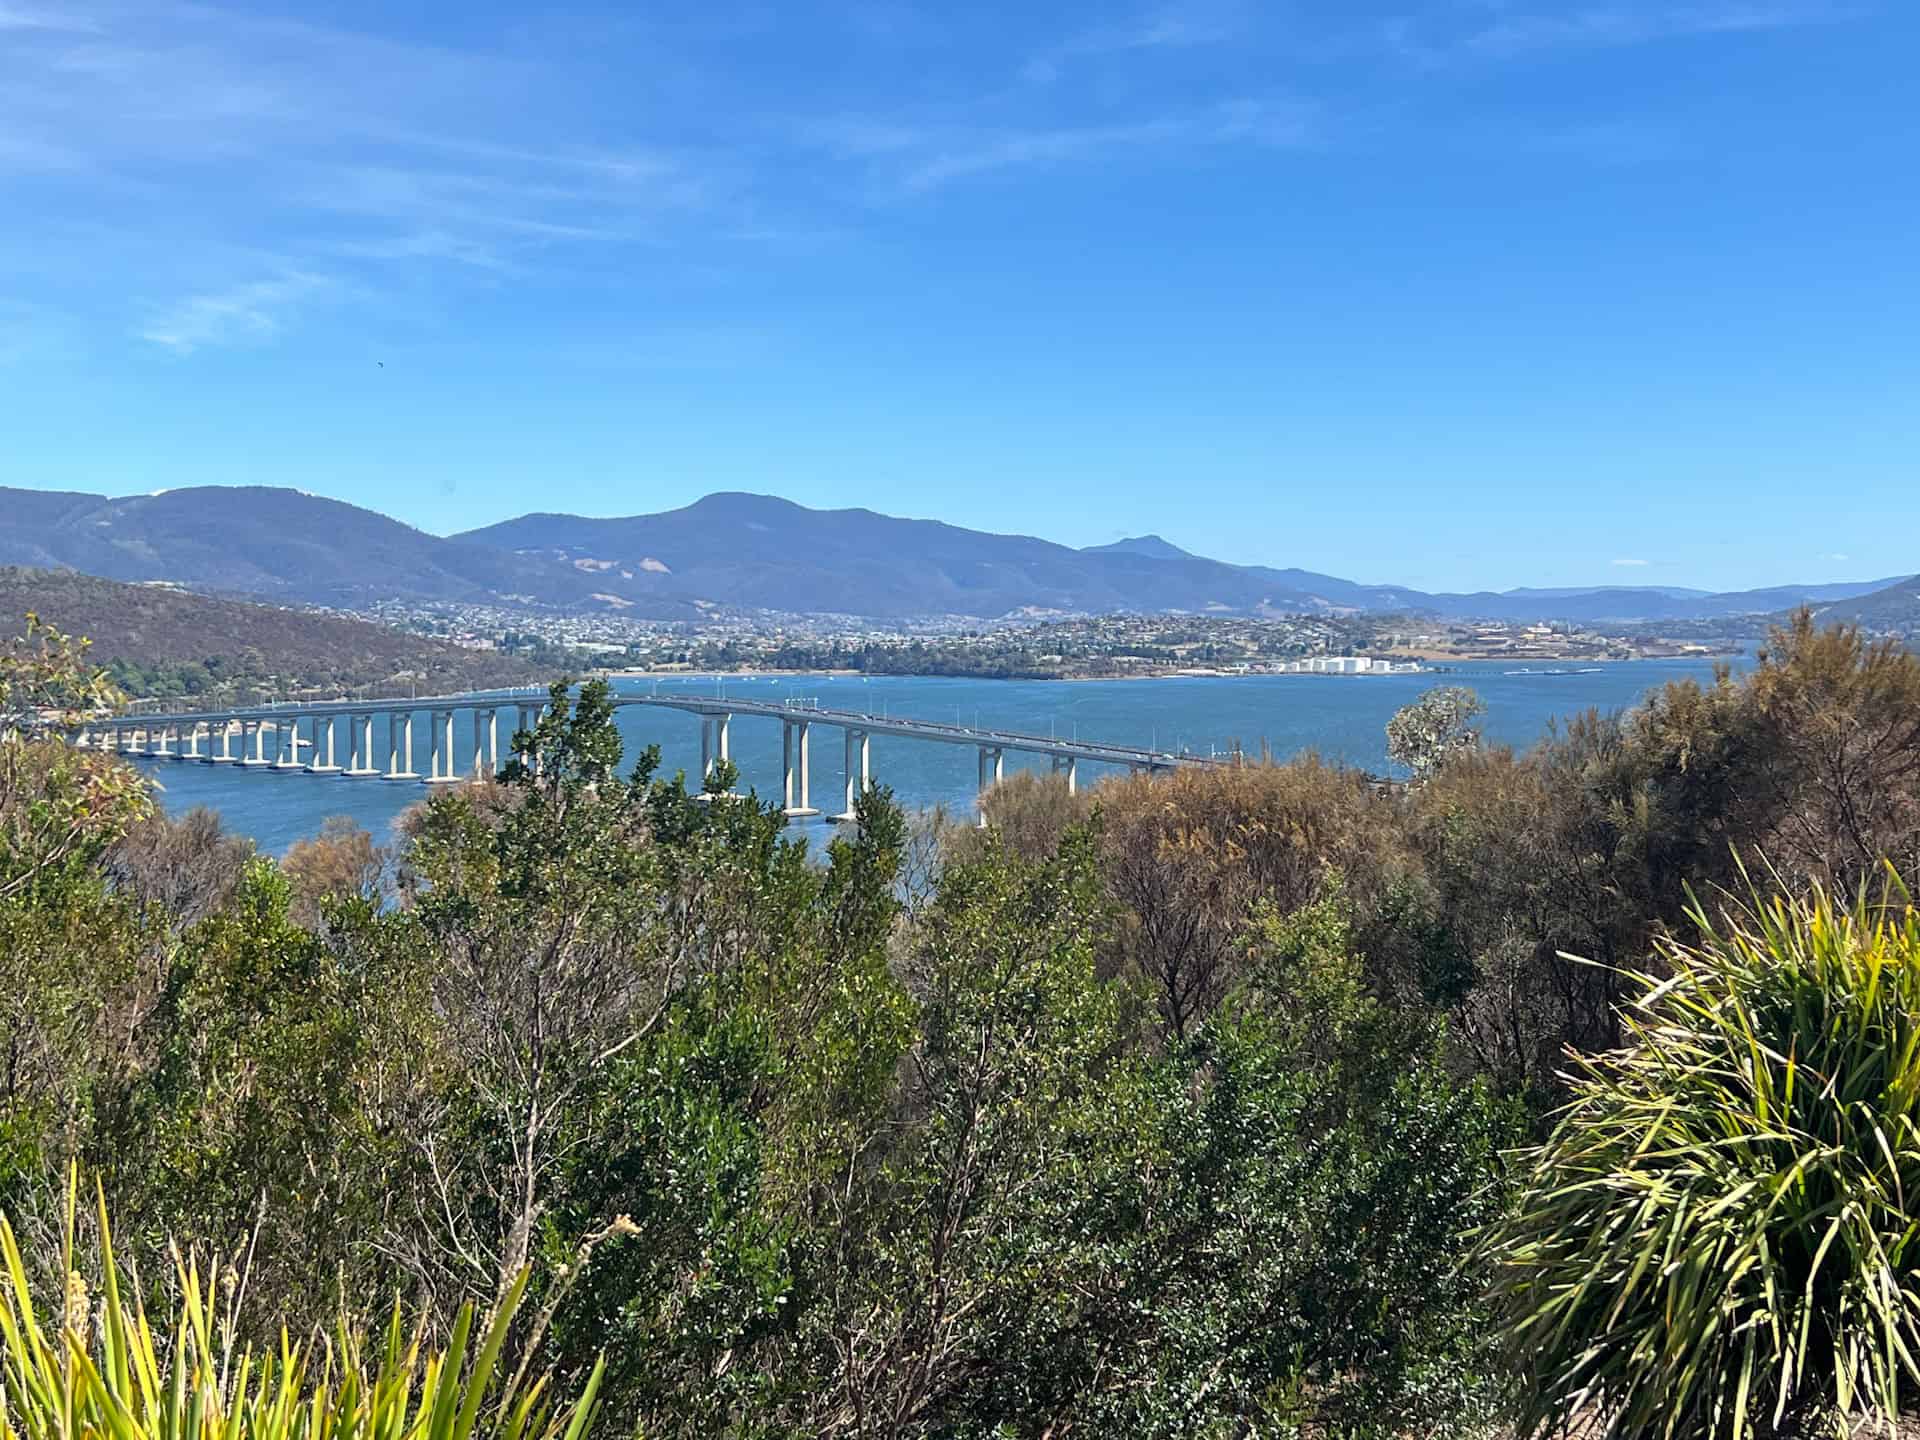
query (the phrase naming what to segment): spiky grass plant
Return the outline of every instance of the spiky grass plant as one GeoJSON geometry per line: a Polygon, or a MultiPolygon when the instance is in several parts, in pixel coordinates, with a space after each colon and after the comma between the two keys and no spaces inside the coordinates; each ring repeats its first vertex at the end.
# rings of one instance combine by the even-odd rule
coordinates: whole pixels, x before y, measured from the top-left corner
{"type": "Polygon", "coordinates": [[[445,1350],[426,1354],[421,1336],[405,1334],[397,1306],[371,1368],[361,1339],[344,1323],[336,1337],[302,1347],[282,1333],[277,1349],[257,1356],[232,1348],[232,1318],[190,1257],[177,1260],[179,1305],[169,1333],[156,1334],[142,1305],[123,1296],[103,1202],[99,1214],[103,1287],[96,1302],[74,1265],[75,1195],[70,1185],[62,1266],[67,1282],[62,1314],[43,1326],[14,1233],[3,1216],[0,1227],[0,1440],[477,1440],[585,1440],[602,1374],[598,1365],[572,1405],[555,1408],[544,1377],[521,1388],[494,1386],[495,1371],[526,1282],[524,1273],[503,1298],[474,1349],[474,1307],[462,1307],[445,1350]]]}
{"type": "Polygon", "coordinates": [[[1528,1400],[1523,1429],[1534,1436],[1576,1421],[1617,1440],[1745,1440],[1773,1435],[1891,1433],[1920,1376],[1920,918],[1895,879],[1877,899],[1837,906],[1821,892],[1801,901],[1757,900],[1716,926],[1696,907],[1697,945],[1663,945],[1669,978],[1642,977],[1624,1051],[1579,1063],[1572,1100],[1550,1141],[1532,1155],[1532,1174],[1521,1204],[1491,1245],[1497,1291],[1528,1400]]]}

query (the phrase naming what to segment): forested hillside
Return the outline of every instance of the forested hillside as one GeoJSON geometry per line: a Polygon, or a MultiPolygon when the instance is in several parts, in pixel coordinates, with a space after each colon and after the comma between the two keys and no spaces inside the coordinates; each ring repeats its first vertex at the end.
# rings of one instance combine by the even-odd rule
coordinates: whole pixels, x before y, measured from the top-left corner
{"type": "Polygon", "coordinates": [[[0,566],[0,615],[18,618],[31,611],[59,629],[92,640],[91,659],[106,666],[130,697],[246,698],[258,694],[288,695],[311,690],[349,691],[417,681],[421,693],[535,683],[551,678],[523,660],[405,635],[365,622],[307,611],[219,599],[159,585],[131,585],[72,572],[0,566]]]}

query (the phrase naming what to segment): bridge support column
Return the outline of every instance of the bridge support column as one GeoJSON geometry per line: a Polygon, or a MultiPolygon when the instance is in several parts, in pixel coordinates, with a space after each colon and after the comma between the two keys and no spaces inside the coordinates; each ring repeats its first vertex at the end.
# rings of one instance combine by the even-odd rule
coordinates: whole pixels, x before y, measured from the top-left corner
{"type": "Polygon", "coordinates": [[[1056,755],[1053,759],[1053,774],[1064,775],[1068,794],[1071,795],[1077,793],[1077,757],[1069,755],[1056,755]]]}
{"type": "Polygon", "coordinates": [[[783,723],[783,795],[784,813],[790,818],[810,817],[820,813],[810,803],[809,754],[810,748],[809,721],[789,721],[783,723]]]}
{"type": "Polygon", "coordinates": [[[474,743],[472,771],[475,779],[489,779],[498,773],[497,711],[490,709],[476,709],[473,713],[473,737],[474,743]]]}
{"type": "Polygon", "coordinates": [[[426,783],[435,784],[455,783],[463,777],[456,773],[454,724],[454,711],[433,711],[430,716],[432,751],[430,772],[426,783]]]}
{"type": "Polygon", "coordinates": [[[266,722],[256,720],[243,723],[243,751],[247,753],[240,763],[245,768],[260,768],[271,764],[264,752],[266,722]]]}
{"type": "Polygon", "coordinates": [[[421,778],[412,770],[413,736],[413,711],[403,712],[388,712],[390,764],[386,779],[390,781],[416,781],[421,778]]]}
{"type": "MultiPolygon", "coordinates": [[[[235,758],[232,750],[233,721],[229,719],[219,723],[217,727],[218,753],[211,753],[204,758],[204,763],[214,764],[221,763],[233,763],[235,758]]],[[[215,737],[210,733],[210,742],[215,737]]]]}
{"type": "Polygon", "coordinates": [[[978,797],[979,823],[982,828],[986,826],[985,798],[989,790],[1002,780],[1004,764],[1003,750],[996,747],[981,746],[979,752],[978,797]]]}
{"type": "Polygon", "coordinates": [[[374,764],[374,716],[371,712],[349,716],[349,768],[344,772],[345,778],[356,779],[376,778],[382,773],[374,764]]]}
{"type": "Polygon", "coordinates": [[[149,731],[148,738],[148,753],[154,758],[176,759],[169,747],[171,730],[170,726],[162,724],[149,731]]]}
{"type": "Polygon", "coordinates": [[[300,768],[299,755],[300,744],[299,717],[291,716],[284,720],[275,722],[278,756],[274,768],[281,772],[288,772],[300,768]]]}
{"type": "Polygon", "coordinates": [[[309,773],[320,774],[337,774],[341,770],[336,761],[336,738],[337,717],[315,715],[311,720],[311,750],[310,761],[306,768],[309,773]]]}
{"type": "Polygon", "coordinates": [[[730,761],[730,713],[702,716],[702,747],[700,781],[703,791],[717,764],[722,761],[730,761]]]}
{"type": "MultiPolygon", "coordinates": [[[[540,713],[538,707],[533,707],[531,713],[528,706],[521,704],[516,706],[516,724],[513,735],[509,737],[510,758],[516,757],[518,752],[513,752],[512,748],[522,733],[530,734],[537,728],[540,713]]],[[[530,755],[525,762],[531,766],[535,759],[530,755]]]]}
{"type": "Polygon", "coordinates": [[[178,757],[182,762],[191,761],[199,762],[202,758],[199,751],[201,724],[197,721],[192,721],[185,726],[180,736],[180,753],[178,757]]]}
{"type": "Polygon", "coordinates": [[[866,789],[870,781],[870,737],[867,732],[850,728],[845,731],[845,792],[843,813],[829,818],[838,823],[854,823],[856,819],[856,800],[866,789]]]}

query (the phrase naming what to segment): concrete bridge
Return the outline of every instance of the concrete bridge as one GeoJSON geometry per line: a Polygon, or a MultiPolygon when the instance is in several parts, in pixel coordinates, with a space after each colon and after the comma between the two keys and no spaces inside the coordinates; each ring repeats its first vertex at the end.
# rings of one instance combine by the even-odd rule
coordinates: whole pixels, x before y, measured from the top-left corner
{"type": "MultiPolygon", "coordinates": [[[[401,699],[296,703],[195,712],[128,715],[86,722],[76,732],[76,744],[175,761],[233,765],[243,770],[330,775],[359,780],[443,784],[490,776],[502,769],[514,732],[532,728],[548,705],[546,690],[524,689],[401,699]],[[424,774],[416,769],[416,722],[425,717],[424,774]],[[511,715],[510,727],[502,737],[502,717],[511,715]],[[467,727],[455,725],[462,713],[471,717],[467,727]]],[[[871,780],[870,738],[879,735],[976,748],[981,794],[1002,778],[1007,753],[1046,757],[1072,790],[1082,761],[1152,773],[1186,766],[1238,764],[1238,755],[1206,756],[825,708],[796,702],[770,703],[721,697],[614,695],[614,706],[671,709],[701,717],[703,781],[719,761],[730,760],[731,725],[736,718],[777,720],[783,731],[782,804],[788,817],[819,815],[811,799],[811,734],[817,725],[841,731],[844,740],[843,807],[830,819],[850,822],[856,798],[871,780]]]]}

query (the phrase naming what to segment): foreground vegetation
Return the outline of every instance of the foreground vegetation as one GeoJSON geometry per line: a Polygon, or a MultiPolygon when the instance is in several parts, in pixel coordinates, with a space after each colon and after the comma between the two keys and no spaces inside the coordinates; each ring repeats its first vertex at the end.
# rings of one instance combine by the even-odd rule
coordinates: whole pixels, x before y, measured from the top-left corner
{"type": "Polygon", "coordinates": [[[517,1374],[503,1387],[497,1382],[500,1354],[524,1292],[526,1271],[514,1280],[477,1336],[472,1304],[459,1310],[446,1350],[424,1355],[421,1336],[406,1337],[396,1308],[370,1365],[366,1337],[343,1327],[333,1339],[302,1346],[281,1335],[279,1347],[256,1356],[236,1335],[241,1283],[224,1279],[216,1262],[204,1275],[196,1259],[176,1256],[172,1277],[179,1304],[157,1332],[171,1339],[160,1344],[140,1295],[125,1295],[103,1203],[95,1215],[102,1284],[97,1310],[74,1263],[77,1197],[70,1186],[62,1251],[67,1283],[59,1316],[42,1323],[12,1227],[0,1218],[0,1422],[21,1440],[67,1440],[110,1435],[120,1440],[288,1440],[329,1435],[334,1440],[474,1440],[582,1440],[593,1414],[600,1371],[590,1374],[577,1400],[557,1411],[543,1382],[517,1374]]]}
{"type": "MultiPolygon", "coordinates": [[[[98,1178],[136,1305],[174,1310],[177,1246],[234,1255],[231,1343],[263,1352],[398,1307],[427,1345],[464,1343],[463,1314],[492,1317],[504,1394],[598,1395],[597,1433],[694,1436],[1465,1435],[1583,1423],[1622,1437],[1829,1433],[1912,1406],[1917,1282],[1907,1198],[1919,1177],[1920,929],[1897,882],[1920,866],[1920,662],[1802,623],[1744,679],[1670,687],[1627,716],[1583,716],[1524,755],[1479,746],[1468,697],[1444,696],[1395,728],[1419,783],[1394,793],[1315,761],[1112,781],[1083,796],[1025,777],[990,795],[986,830],[905,817],[881,790],[861,797],[860,824],[815,857],[723,765],[702,794],[623,754],[604,689],[563,692],[496,783],[433,796],[390,848],[340,826],[275,865],[200,817],[164,820],[114,760],[19,736],[0,746],[0,1206],[21,1238],[15,1304],[62,1305],[71,1273],[104,1264],[103,1224],[66,1246],[69,1165],[98,1178]]],[[[81,658],[44,633],[7,663],[6,714],[88,693],[81,658]]],[[[511,1425],[513,1405],[487,1399],[473,1413],[511,1425]]],[[[5,1335],[6,1365],[39,1352],[5,1335]]]]}

